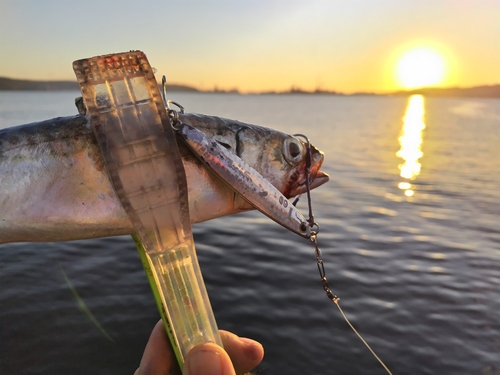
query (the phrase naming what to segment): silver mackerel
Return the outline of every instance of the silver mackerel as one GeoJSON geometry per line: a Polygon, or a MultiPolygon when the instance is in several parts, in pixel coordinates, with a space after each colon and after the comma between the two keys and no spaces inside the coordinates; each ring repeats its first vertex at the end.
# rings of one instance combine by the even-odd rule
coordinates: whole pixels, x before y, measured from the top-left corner
{"type": "MultiPolygon", "coordinates": [[[[133,227],[111,185],[100,151],[89,122],[85,116],[79,115],[70,117],[62,117],[36,123],[0,130],[0,243],[60,241],[121,235],[133,233],[133,227]]],[[[193,114],[182,114],[181,121],[195,127],[241,158],[267,179],[282,193],[289,198],[305,192],[305,144],[300,140],[275,130],[218,117],[193,114]]],[[[187,179],[191,223],[200,222],[222,216],[252,209],[247,203],[202,164],[183,143],[178,141],[187,179]]],[[[319,170],[324,158],[323,154],[313,146],[311,173],[311,187],[315,188],[328,181],[329,176],[319,170]]]]}

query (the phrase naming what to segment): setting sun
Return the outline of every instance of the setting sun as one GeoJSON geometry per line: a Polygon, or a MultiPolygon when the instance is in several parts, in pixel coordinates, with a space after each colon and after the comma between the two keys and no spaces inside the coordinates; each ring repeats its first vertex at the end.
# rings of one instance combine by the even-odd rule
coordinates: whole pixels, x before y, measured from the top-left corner
{"type": "Polygon", "coordinates": [[[430,86],[442,83],[445,75],[445,63],[443,57],[437,52],[429,48],[418,48],[406,52],[399,60],[397,64],[397,75],[400,83],[404,88],[409,89],[426,86],[430,86]]]}

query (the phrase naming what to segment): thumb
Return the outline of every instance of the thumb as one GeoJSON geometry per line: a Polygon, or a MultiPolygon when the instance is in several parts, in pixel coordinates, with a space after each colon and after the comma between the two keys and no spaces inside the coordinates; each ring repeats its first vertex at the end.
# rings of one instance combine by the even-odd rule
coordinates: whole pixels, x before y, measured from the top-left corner
{"type": "Polygon", "coordinates": [[[224,349],[217,345],[212,343],[203,343],[205,344],[198,345],[191,349],[186,358],[184,365],[183,375],[235,375],[235,371],[232,363],[228,355],[224,349]]]}

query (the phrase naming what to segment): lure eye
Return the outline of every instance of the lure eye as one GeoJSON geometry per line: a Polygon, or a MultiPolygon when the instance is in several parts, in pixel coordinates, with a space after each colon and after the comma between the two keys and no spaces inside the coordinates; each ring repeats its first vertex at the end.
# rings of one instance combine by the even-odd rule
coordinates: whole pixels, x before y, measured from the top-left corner
{"type": "Polygon", "coordinates": [[[289,137],[284,141],[283,150],[283,155],[286,161],[291,164],[296,164],[301,161],[303,157],[304,149],[303,145],[300,141],[293,137],[289,137]]]}

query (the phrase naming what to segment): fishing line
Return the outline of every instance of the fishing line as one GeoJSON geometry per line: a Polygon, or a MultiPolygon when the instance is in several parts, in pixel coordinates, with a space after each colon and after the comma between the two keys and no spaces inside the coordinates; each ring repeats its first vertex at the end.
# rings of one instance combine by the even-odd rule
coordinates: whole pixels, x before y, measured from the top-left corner
{"type": "MultiPolygon", "coordinates": [[[[353,326],[342,309],[339,303],[340,298],[332,292],[328,284],[324,264],[321,255],[321,251],[317,242],[317,235],[319,232],[319,225],[314,220],[312,209],[310,190],[310,167],[312,162],[311,153],[311,148],[309,140],[307,137],[301,134],[294,134],[294,136],[303,137],[306,141],[307,148],[306,159],[306,181],[305,181],[308,204],[309,214],[308,222],[311,229],[310,241],[314,244],[319,274],[325,291],[330,300],[335,303],[344,319],[348,325],[377,360],[389,375],[392,375],[392,373],[357,330],[353,326]]],[[[295,203],[299,200],[297,199],[294,203],[295,203]]]]}
{"type": "Polygon", "coordinates": [[[67,275],[60,263],[58,261],[59,268],[62,275],[68,287],[72,293],[77,302],[78,306],[103,335],[111,342],[115,343],[112,337],[108,334],[88,307],[83,299],[79,294],[67,275]]]}
{"type": "Polygon", "coordinates": [[[345,320],[350,327],[359,338],[372,354],[378,361],[381,365],[387,372],[388,374],[392,375],[392,373],[387,367],[382,360],[381,360],[370,346],[358,332],[351,323],[348,319],[340,306],[338,302],[338,297],[336,301],[334,301],[345,320]]]}

